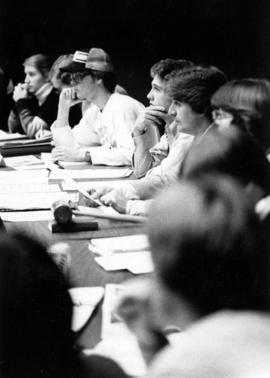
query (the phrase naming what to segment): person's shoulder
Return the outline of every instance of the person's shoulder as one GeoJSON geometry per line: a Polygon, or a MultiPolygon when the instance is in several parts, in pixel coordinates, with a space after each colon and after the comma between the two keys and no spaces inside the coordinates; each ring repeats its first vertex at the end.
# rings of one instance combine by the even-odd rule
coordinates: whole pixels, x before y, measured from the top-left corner
{"type": "Polygon", "coordinates": [[[88,107],[85,107],[84,112],[84,116],[87,117],[90,115],[96,114],[100,113],[100,111],[98,107],[93,103],[91,103],[86,106],[88,107]]]}
{"type": "Polygon", "coordinates": [[[142,109],[144,108],[143,104],[134,98],[128,95],[118,93],[114,93],[111,95],[111,99],[112,103],[116,104],[120,106],[137,107],[137,108],[142,109]]]}

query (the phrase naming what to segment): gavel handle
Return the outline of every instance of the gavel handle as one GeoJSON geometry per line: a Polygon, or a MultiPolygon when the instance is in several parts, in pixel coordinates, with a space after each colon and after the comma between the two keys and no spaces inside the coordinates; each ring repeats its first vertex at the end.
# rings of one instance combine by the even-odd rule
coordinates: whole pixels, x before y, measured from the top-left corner
{"type": "Polygon", "coordinates": [[[73,210],[73,214],[79,216],[89,216],[97,218],[112,220],[128,222],[137,223],[145,223],[147,222],[147,218],[142,216],[135,216],[123,214],[105,214],[99,213],[93,210],[84,208],[83,210],[73,210]]]}

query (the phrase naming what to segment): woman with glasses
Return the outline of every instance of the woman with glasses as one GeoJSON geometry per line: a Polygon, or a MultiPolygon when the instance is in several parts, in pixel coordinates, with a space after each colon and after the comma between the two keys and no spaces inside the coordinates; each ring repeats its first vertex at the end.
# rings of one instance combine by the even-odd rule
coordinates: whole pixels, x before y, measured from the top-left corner
{"type": "Polygon", "coordinates": [[[211,104],[213,108],[213,118],[216,124],[223,126],[227,126],[233,123],[246,130],[255,137],[263,149],[267,152],[270,147],[270,82],[265,79],[245,78],[230,81],[218,89],[211,99],[211,104]]]}
{"type": "Polygon", "coordinates": [[[52,62],[48,56],[40,54],[36,54],[26,59],[23,64],[25,75],[25,79],[24,83],[18,83],[13,92],[13,98],[15,102],[14,107],[9,116],[8,125],[9,131],[13,133],[17,132],[25,134],[30,138],[39,138],[50,133],[49,129],[52,122],[56,119],[58,103],[58,94],[50,82],[49,76],[49,72],[52,62]]]}

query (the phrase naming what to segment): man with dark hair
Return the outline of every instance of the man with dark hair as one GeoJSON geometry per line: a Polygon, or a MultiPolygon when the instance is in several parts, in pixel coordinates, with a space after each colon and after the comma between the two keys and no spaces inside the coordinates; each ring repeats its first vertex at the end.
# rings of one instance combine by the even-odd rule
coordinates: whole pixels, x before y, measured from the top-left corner
{"type": "Polygon", "coordinates": [[[192,67],[186,70],[179,75],[176,73],[172,73],[169,78],[167,88],[168,94],[173,100],[172,104],[169,111],[170,115],[175,117],[175,121],[180,127],[181,132],[187,133],[195,136],[202,133],[204,127],[198,119],[193,121],[193,125],[189,124],[186,130],[185,125],[181,120],[181,119],[195,113],[204,118],[205,125],[205,129],[207,129],[212,120],[211,98],[218,88],[226,82],[226,78],[222,71],[213,66],[203,67],[197,66],[199,67],[192,67]]]}
{"type": "MultiPolygon", "coordinates": [[[[211,123],[210,114],[210,99],[212,95],[226,80],[224,75],[220,70],[215,67],[208,67],[195,66],[185,69],[172,72],[167,83],[167,90],[168,94],[172,100],[168,113],[174,120],[169,126],[174,136],[173,140],[177,143],[179,137],[187,134],[193,137],[197,137],[207,131],[211,123]]],[[[153,198],[156,192],[175,181],[176,181],[179,170],[186,154],[192,143],[192,139],[188,139],[185,145],[181,144],[181,150],[177,149],[178,154],[175,154],[175,149],[171,147],[167,159],[163,160],[159,174],[152,174],[128,184],[123,187],[108,192],[104,195],[105,190],[98,193],[104,203],[114,206],[117,210],[135,215],[143,215],[147,213],[148,209],[148,201],[143,201],[153,198]],[[170,164],[172,158],[174,165],[170,164]]]]}
{"type": "Polygon", "coordinates": [[[147,96],[151,106],[146,108],[137,119],[133,132],[133,137],[135,145],[135,150],[133,158],[134,173],[137,178],[143,177],[152,168],[160,164],[163,159],[167,157],[173,137],[170,133],[169,125],[173,120],[168,114],[168,110],[171,103],[171,99],[166,92],[167,77],[171,72],[189,67],[194,64],[190,61],[179,59],[168,59],[170,58],[159,61],[150,68],[150,74],[152,78],[151,89],[147,96]],[[163,136],[158,144],[159,134],[163,136]]]}
{"type": "Polygon", "coordinates": [[[192,180],[183,180],[166,190],[154,200],[149,213],[148,233],[155,271],[151,290],[145,279],[141,283],[140,291],[132,291],[131,285],[118,306],[120,313],[126,320],[131,329],[137,334],[140,345],[145,348],[148,358],[150,349],[155,352],[158,348],[157,330],[164,331],[171,325],[186,332],[175,334],[174,343],[163,350],[154,360],[148,377],[245,377],[250,368],[259,367],[264,358],[266,364],[269,360],[268,355],[270,344],[270,323],[269,316],[260,312],[268,310],[269,304],[268,294],[269,288],[268,276],[269,264],[269,255],[266,241],[268,237],[243,190],[236,182],[227,176],[208,175],[192,180]],[[245,358],[255,352],[257,357],[249,362],[245,358]]]}
{"type": "Polygon", "coordinates": [[[110,58],[104,50],[97,48],[92,48],[89,53],[81,52],[75,52],[73,62],[61,70],[70,73],[72,88],[63,89],[60,96],[57,119],[52,127],[54,141],[56,146],[52,152],[54,160],[86,161],[96,165],[101,164],[118,166],[131,164],[132,157],[134,150],[134,143],[131,135],[136,120],[144,106],[129,96],[117,93],[113,93],[116,86],[116,80],[113,66],[110,58]],[[83,100],[90,103],[79,124],[71,130],[68,124],[68,118],[70,107],[83,100]]]}
{"type": "Polygon", "coordinates": [[[266,356],[270,346],[270,322],[267,315],[260,313],[268,309],[268,276],[269,260],[266,240],[267,236],[243,191],[230,178],[214,175],[195,180],[181,182],[157,198],[150,212],[149,235],[153,258],[156,269],[156,288],[164,318],[169,323],[185,329],[193,321],[203,318],[181,336],[173,347],[168,347],[157,360],[149,377],[175,377],[186,376],[193,372],[192,377],[207,377],[211,376],[226,377],[246,377],[250,369],[259,369],[270,360],[266,356]],[[253,360],[248,362],[248,356],[253,360]],[[223,310],[227,312],[217,312],[223,310]]]}

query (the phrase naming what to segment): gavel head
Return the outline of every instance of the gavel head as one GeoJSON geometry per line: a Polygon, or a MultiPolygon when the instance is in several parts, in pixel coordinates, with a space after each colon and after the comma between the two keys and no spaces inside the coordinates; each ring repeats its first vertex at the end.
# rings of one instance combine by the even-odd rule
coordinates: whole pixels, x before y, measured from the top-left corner
{"type": "Polygon", "coordinates": [[[72,219],[72,210],[68,203],[62,200],[60,200],[53,203],[51,208],[54,216],[55,221],[59,224],[63,224],[63,225],[71,223],[72,219]]]}

